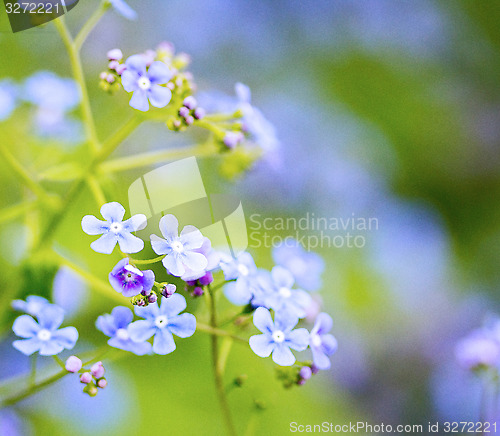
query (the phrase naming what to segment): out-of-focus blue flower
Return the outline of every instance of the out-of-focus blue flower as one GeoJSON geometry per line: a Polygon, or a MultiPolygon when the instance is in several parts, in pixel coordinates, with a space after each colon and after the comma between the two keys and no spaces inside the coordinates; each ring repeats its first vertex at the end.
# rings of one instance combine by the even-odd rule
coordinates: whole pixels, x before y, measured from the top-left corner
{"type": "Polygon", "coordinates": [[[96,322],[96,328],[111,338],[107,341],[109,346],[131,352],[137,355],[144,355],[149,353],[152,347],[150,343],[146,342],[135,342],[130,339],[128,328],[133,319],[133,313],[128,307],[118,306],[113,309],[111,313],[99,316],[96,322]]]}
{"type": "Polygon", "coordinates": [[[253,319],[254,324],[263,334],[251,336],[249,340],[251,349],[260,357],[268,357],[272,352],[272,358],[275,363],[282,366],[292,366],[296,360],[290,348],[300,352],[304,350],[308,347],[309,332],[304,328],[293,330],[298,322],[298,318],[286,312],[276,312],[274,323],[268,309],[260,307],[256,309],[253,319]]]}
{"type": "Polygon", "coordinates": [[[30,355],[37,351],[42,355],[57,355],[65,349],[72,349],[78,340],[78,333],[75,327],[68,327],[58,330],[64,319],[64,313],[63,309],[55,305],[45,305],[38,313],[37,317],[38,322],[28,315],[22,315],[15,320],[13,326],[13,330],[16,335],[26,339],[13,341],[13,346],[26,355],[30,355]]]}
{"type": "Polygon", "coordinates": [[[154,353],[164,355],[173,352],[176,348],[172,333],[181,338],[189,337],[193,335],[196,329],[196,319],[194,315],[187,313],[179,314],[187,307],[185,298],[179,294],[174,294],[168,298],[162,297],[161,307],[158,303],[150,304],[145,307],[135,307],[135,311],[136,315],[146,319],[137,321],[129,325],[128,331],[132,340],[140,343],[146,341],[154,336],[153,347],[154,353]]]}
{"type": "Polygon", "coordinates": [[[136,11],[131,8],[125,1],[121,0],[109,0],[109,2],[116,11],[125,18],[130,20],[134,20],[137,19],[137,15],[136,11]]]}
{"type": "Polygon", "coordinates": [[[0,428],[2,432],[1,434],[5,436],[27,436],[32,435],[31,429],[27,424],[26,419],[23,419],[19,416],[11,409],[4,409],[0,411],[0,428]]]}
{"type": "Polygon", "coordinates": [[[153,250],[160,255],[167,255],[163,258],[162,263],[170,274],[179,277],[185,274],[187,268],[192,271],[200,271],[205,269],[208,265],[208,261],[204,254],[198,252],[204,243],[204,238],[200,231],[195,227],[190,225],[184,227],[180,235],[178,233],[178,221],[174,215],[168,214],[160,219],[159,226],[161,232],[165,239],[163,239],[154,234],[150,236],[153,250]]]}
{"type": "Polygon", "coordinates": [[[236,280],[225,285],[224,292],[229,301],[237,305],[241,305],[248,304],[253,297],[253,289],[255,286],[255,277],[257,273],[257,269],[254,261],[251,255],[246,252],[242,252],[236,258],[225,256],[222,259],[220,265],[226,280],[236,280]]]}
{"type": "Polygon", "coordinates": [[[129,258],[124,258],[118,262],[109,275],[109,281],[113,288],[127,298],[135,296],[143,292],[148,293],[152,288],[154,284],[155,278],[153,271],[149,270],[142,271],[129,264],[129,258]]]}
{"type": "Polygon", "coordinates": [[[207,258],[207,265],[204,269],[198,270],[193,270],[185,266],[185,271],[181,278],[185,281],[194,281],[204,277],[207,273],[212,271],[218,268],[220,260],[220,253],[213,249],[209,238],[204,237],[204,241],[202,245],[199,249],[195,249],[192,251],[200,253],[207,258]]]}
{"type": "Polygon", "coordinates": [[[500,363],[500,326],[497,321],[496,325],[481,328],[472,332],[467,336],[458,342],[455,349],[455,353],[458,363],[464,368],[470,370],[476,369],[482,367],[497,367],[500,363]]]}
{"type": "Polygon", "coordinates": [[[47,299],[40,296],[31,295],[26,298],[26,301],[22,300],[14,300],[11,304],[12,308],[18,311],[24,312],[34,317],[38,317],[38,315],[42,308],[46,306],[51,304],[47,299]]]}
{"type": "Polygon", "coordinates": [[[0,121],[7,119],[12,113],[16,106],[16,97],[17,93],[15,85],[8,80],[2,80],[0,83],[0,121]]]}
{"type": "Polygon", "coordinates": [[[294,277],[298,286],[308,291],[317,291],[321,286],[321,275],[324,269],[324,260],[317,253],[307,252],[297,241],[288,239],[280,245],[273,248],[273,259],[277,265],[281,265],[290,271],[294,277]]]}
{"type": "Polygon", "coordinates": [[[63,308],[67,317],[71,317],[85,309],[85,306],[88,301],[88,288],[86,283],[81,276],[68,267],[63,266],[57,272],[53,282],[52,297],[54,303],[63,308]]]}
{"type": "Polygon", "coordinates": [[[154,107],[163,108],[170,102],[172,95],[171,91],[167,88],[159,85],[166,84],[174,75],[167,66],[161,61],[155,61],[147,69],[147,59],[142,55],[133,55],[127,59],[125,63],[127,68],[123,73],[121,77],[123,88],[128,92],[134,92],[130,102],[130,106],[141,111],[149,111],[149,105],[148,100],[154,107]]]}
{"type": "Polygon", "coordinates": [[[122,221],[125,213],[125,210],[121,204],[117,202],[111,202],[103,205],[100,210],[101,214],[106,221],[102,221],[91,215],[84,216],[82,220],[82,228],[84,232],[90,235],[94,235],[103,234],[100,238],[91,243],[91,247],[94,251],[105,254],[111,254],[117,242],[124,253],[136,253],[140,251],[144,248],[144,242],[139,238],[130,233],[144,229],[147,223],[146,215],[138,214],[133,216],[126,221],[122,221]]]}
{"type": "Polygon", "coordinates": [[[331,365],[328,356],[334,354],[337,349],[338,343],[334,336],[328,333],[331,329],[333,322],[331,317],[325,313],[320,313],[317,318],[314,326],[310,334],[309,343],[311,350],[314,364],[318,369],[323,370],[329,369],[331,365]]]}
{"type": "Polygon", "coordinates": [[[292,289],[294,283],[294,279],[291,273],[286,269],[280,266],[275,266],[272,270],[270,275],[266,274],[260,274],[257,279],[259,286],[262,290],[263,294],[259,299],[263,300],[263,304],[258,304],[272,309],[277,312],[286,312],[299,318],[305,317],[307,309],[311,303],[311,296],[306,292],[300,289],[292,289]]]}

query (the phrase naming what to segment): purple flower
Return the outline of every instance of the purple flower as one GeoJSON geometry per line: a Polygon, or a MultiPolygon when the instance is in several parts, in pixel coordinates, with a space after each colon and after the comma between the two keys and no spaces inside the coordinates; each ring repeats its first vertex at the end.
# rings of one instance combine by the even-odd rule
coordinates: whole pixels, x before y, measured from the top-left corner
{"type": "Polygon", "coordinates": [[[273,258],[276,264],[284,267],[290,271],[294,277],[298,286],[308,291],[317,291],[321,286],[321,275],[324,269],[324,261],[318,254],[310,252],[306,252],[302,246],[295,240],[288,240],[273,249],[273,258]]]}
{"type": "Polygon", "coordinates": [[[105,254],[111,254],[116,244],[119,244],[121,251],[128,253],[136,253],[142,250],[144,246],[144,242],[139,238],[130,233],[145,228],[147,222],[145,215],[141,214],[134,215],[126,221],[122,221],[125,213],[125,210],[121,204],[116,202],[110,202],[102,206],[100,212],[106,221],[102,221],[91,215],[84,216],[82,220],[82,228],[84,232],[90,235],[94,235],[103,234],[99,239],[91,243],[91,247],[94,251],[105,254]]]}
{"type": "Polygon", "coordinates": [[[8,80],[2,80],[0,83],[0,121],[8,118],[16,107],[16,93],[17,95],[16,87],[8,80]]]}
{"type": "Polygon", "coordinates": [[[14,309],[18,311],[26,313],[34,317],[38,317],[38,315],[42,308],[48,305],[51,305],[48,300],[42,297],[34,295],[31,295],[26,298],[26,301],[20,300],[14,300],[11,304],[14,309]]]}
{"type": "Polygon", "coordinates": [[[209,272],[212,271],[218,267],[220,260],[220,254],[216,251],[212,249],[211,242],[206,236],[204,239],[202,246],[198,249],[194,249],[193,252],[200,253],[207,258],[207,263],[206,267],[200,270],[193,270],[189,267],[185,267],[185,271],[181,278],[185,281],[194,281],[203,277],[209,272]]]}
{"type": "Polygon", "coordinates": [[[255,277],[257,273],[257,269],[254,261],[251,255],[247,252],[243,252],[238,255],[236,259],[228,256],[222,258],[220,265],[226,280],[236,280],[225,285],[224,292],[230,302],[237,305],[244,305],[249,303],[253,297],[253,289],[255,286],[255,277]]]}
{"type": "Polygon", "coordinates": [[[109,281],[113,288],[127,298],[135,296],[143,292],[146,294],[151,290],[154,284],[155,278],[153,271],[149,270],[142,271],[129,264],[129,258],[124,258],[118,262],[109,275],[109,281]]]}
{"type": "Polygon", "coordinates": [[[178,222],[174,215],[168,214],[160,219],[159,225],[161,233],[165,238],[164,240],[156,235],[150,235],[153,250],[160,255],[167,255],[163,258],[162,263],[170,274],[179,277],[183,276],[187,270],[198,271],[204,270],[208,266],[208,261],[204,254],[198,252],[205,242],[201,233],[195,226],[185,226],[179,237],[178,232],[178,222]]]}
{"type": "Polygon", "coordinates": [[[131,8],[125,1],[121,0],[108,0],[109,2],[117,12],[125,18],[130,20],[134,20],[137,19],[137,15],[136,11],[131,8]]]}
{"type": "Polygon", "coordinates": [[[330,368],[331,364],[328,356],[334,354],[337,349],[338,344],[334,336],[328,333],[331,329],[333,321],[329,315],[325,313],[320,313],[317,318],[314,326],[310,334],[309,343],[312,353],[314,365],[321,370],[325,370],[330,368]]]}
{"type": "Polygon", "coordinates": [[[172,333],[181,338],[189,337],[193,335],[196,329],[196,319],[194,315],[187,313],[180,314],[186,307],[186,300],[181,294],[174,294],[166,300],[163,296],[161,306],[157,303],[149,305],[145,307],[135,307],[135,314],[146,319],[133,322],[128,329],[131,339],[136,342],[142,343],[154,336],[153,347],[153,351],[157,354],[164,355],[173,352],[176,348],[172,333]]]}
{"type": "Polygon", "coordinates": [[[262,274],[258,276],[259,285],[262,289],[264,293],[262,297],[263,301],[263,305],[277,312],[284,311],[299,318],[305,317],[307,309],[311,303],[311,296],[305,291],[298,289],[291,289],[294,284],[294,279],[291,273],[286,269],[280,266],[275,266],[272,270],[270,275],[266,275],[262,274]]]}
{"type": "Polygon", "coordinates": [[[170,89],[159,85],[165,84],[172,78],[173,74],[163,62],[159,61],[153,62],[149,68],[147,68],[147,61],[143,55],[133,55],[127,59],[125,63],[127,68],[121,76],[123,88],[128,92],[134,92],[129,106],[142,111],[149,111],[149,105],[148,100],[154,107],[163,108],[170,102],[172,95],[170,89]]]}
{"type": "Polygon", "coordinates": [[[290,349],[301,351],[305,350],[308,346],[309,332],[303,328],[292,330],[298,322],[298,318],[285,312],[275,313],[275,319],[274,324],[268,309],[260,307],[256,309],[253,319],[254,324],[263,334],[251,336],[249,342],[250,346],[254,353],[261,357],[268,357],[272,352],[272,358],[275,363],[282,366],[290,366],[294,364],[296,359],[290,349]]]}
{"type": "Polygon", "coordinates": [[[112,347],[131,352],[137,355],[143,355],[148,354],[151,350],[151,344],[145,342],[139,343],[131,341],[128,328],[133,319],[133,313],[128,307],[119,306],[114,308],[110,314],[99,316],[96,322],[96,328],[109,337],[108,344],[112,347]]]}
{"type": "Polygon", "coordinates": [[[455,350],[455,354],[458,362],[464,369],[472,370],[483,366],[488,367],[497,367],[500,363],[500,344],[499,327],[497,324],[495,328],[485,327],[474,331],[457,343],[455,350]]]}
{"type": "Polygon", "coordinates": [[[26,355],[30,355],[37,351],[43,356],[60,354],[64,349],[72,349],[76,343],[79,335],[75,327],[68,327],[58,330],[64,319],[64,310],[55,305],[45,305],[39,312],[37,316],[38,322],[28,315],[22,315],[15,320],[13,326],[13,330],[16,335],[26,339],[13,341],[13,346],[26,355]]]}

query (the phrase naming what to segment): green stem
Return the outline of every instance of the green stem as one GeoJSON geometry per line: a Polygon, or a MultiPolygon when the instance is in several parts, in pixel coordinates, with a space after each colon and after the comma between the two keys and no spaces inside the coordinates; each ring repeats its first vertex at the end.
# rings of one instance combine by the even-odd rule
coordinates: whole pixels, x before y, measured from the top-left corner
{"type": "Polygon", "coordinates": [[[13,219],[17,218],[22,215],[36,208],[37,204],[37,200],[27,200],[23,202],[16,205],[10,206],[0,210],[0,224],[13,219]]]}
{"type": "Polygon", "coordinates": [[[208,333],[213,335],[225,338],[229,338],[237,342],[243,343],[248,345],[248,340],[243,338],[221,329],[217,328],[201,323],[197,322],[197,326],[196,327],[197,331],[208,333]]]}
{"type": "Polygon", "coordinates": [[[61,37],[68,53],[74,78],[79,85],[81,98],[81,108],[87,139],[95,154],[100,148],[100,144],[97,135],[94,119],[92,112],[86,84],[81,61],[78,49],[65,23],[64,15],[53,21],[61,37]]]}
{"type": "Polygon", "coordinates": [[[56,363],[63,369],[65,369],[65,363],[58,357],[60,356],[54,355],[53,357],[56,363]]]}
{"type": "Polygon", "coordinates": [[[219,358],[218,343],[218,335],[214,332],[217,328],[217,324],[216,305],[214,296],[209,285],[208,287],[208,292],[205,292],[205,295],[208,300],[210,315],[210,324],[213,330],[211,334],[211,342],[212,362],[214,375],[214,379],[220,405],[227,431],[229,435],[234,436],[237,434],[233,423],[229,406],[227,400],[219,358]]]}
{"type": "Polygon", "coordinates": [[[100,207],[107,202],[106,199],[105,195],[96,177],[95,177],[91,175],[87,177],[86,181],[96,201],[98,206],[100,207]]]}
{"type": "Polygon", "coordinates": [[[75,49],[79,52],[83,45],[89,35],[98,23],[102,17],[111,5],[108,1],[103,1],[86,22],[83,26],[74,40],[75,49]]]}
{"type": "Polygon", "coordinates": [[[129,256],[129,261],[134,264],[141,265],[153,264],[158,262],[162,260],[166,255],[162,255],[152,259],[140,260],[134,259],[130,257],[129,256]]]}

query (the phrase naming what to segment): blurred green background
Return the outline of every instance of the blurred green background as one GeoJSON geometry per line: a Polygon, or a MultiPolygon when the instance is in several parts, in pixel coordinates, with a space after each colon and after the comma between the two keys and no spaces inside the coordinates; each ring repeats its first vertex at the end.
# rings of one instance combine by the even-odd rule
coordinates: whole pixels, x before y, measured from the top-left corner
{"type": "MultiPolygon", "coordinates": [[[[454,360],[455,341],[498,310],[500,271],[500,119],[500,7],[498,1],[294,1],[129,1],[139,14],[138,22],[129,22],[110,10],[82,49],[89,90],[100,137],[105,138],[132,113],[125,92],[110,97],[98,88],[98,74],[106,68],[106,51],[119,46],[127,56],[168,40],[193,57],[192,70],[201,91],[215,88],[232,95],[235,81],[250,85],[254,102],[276,126],[281,142],[282,165],[260,162],[250,174],[232,184],[220,180],[211,161],[204,161],[203,169],[208,191],[234,193],[241,198],[246,216],[301,217],[308,213],[329,217],[377,217],[380,228],[366,233],[365,248],[320,248],[327,264],[322,292],[326,310],[333,315],[339,350],[332,360],[332,370],[317,375],[305,387],[284,390],[274,376],[274,365],[235,343],[228,361],[226,380],[248,373],[248,384],[228,394],[239,432],[253,427],[256,434],[288,434],[290,421],[303,424],[364,422],[425,424],[429,421],[478,420],[479,392],[478,381],[458,368],[454,360]],[[254,400],[266,402],[266,410],[256,410],[254,400]]],[[[193,338],[180,341],[172,356],[128,357],[108,364],[109,387],[93,399],[84,396],[76,379],[66,379],[15,408],[26,423],[26,434],[46,435],[224,434],[209,363],[209,337],[199,332],[193,338]]],[[[25,222],[0,223],[0,255],[3,265],[2,292],[5,317],[0,357],[3,378],[27,369],[29,360],[11,348],[8,329],[14,316],[8,309],[12,291],[22,279],[23,293],[49,294],[56,268],[48,262],[22,263],[25,222]]],[[[2,11],[0,27],[0,77],[20,81],[39,70],[49,70],[68,78],[71,72],[65,49],[52,25],[12,35],[6,27],[2,11]]],[[[83,151],[36,138],[26,110],[0,125],[0,138],[32,172],[39,172],[62,160],[65,152],[86,159],[83,151]]],[[[99,211],[88,191],[70,208],[58,233],[56,247],[104,279],[119,257],[95,254],[80,227],[81,216],[99,211]]],[[[188,144],[193,140],[156,124],[145,124],[124,143],[115,156],[188,144]]],[[[113,308],[115,301],[97,292],[90,292],[71,323],[80,330],[82,350],[105,343],[105,338],[92,327],[97,316],[113,308]]],[[[141,170],[101,176],[107,197],[127,205],[127,188],[141,174],[141,170]]],[[[6,164],[0,161],[0,206],[16,204],[26,193],[6,164]]],[[[98,4],[94,1],[81,2],[66,18],[74,33],[98,4]]],[[[250,247],[259,267],[272,267],[270,249],[250,247]]],[[[51,182],[46,187],[63,193],[68,184],[51,182]]]]}

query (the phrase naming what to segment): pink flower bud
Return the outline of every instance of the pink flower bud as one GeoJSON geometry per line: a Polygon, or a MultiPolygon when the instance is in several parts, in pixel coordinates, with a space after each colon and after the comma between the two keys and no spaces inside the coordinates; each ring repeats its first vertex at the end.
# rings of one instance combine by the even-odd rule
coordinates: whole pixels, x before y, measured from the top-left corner
{"type": "Polygon", "coordinates": [[[68,372],[77,373],[82,367],[83,365],[81,359],[75,356],[71,356],[66,360],[65,367],[68,372]]]}
{"type": "Polygon", "coordinates": [[[115,70],[118,75],[121,75],[127,68],[125,64],[118,64],[120,65],[116,66],[115,70]]]}
{"type": "Polygon", "coordinates": [[[97,382],[97,386],[102,389],[106,388],[107,384],[107,380],[106,379],[102,379],[97,382]]]}
{"type": "Polygon", "coordinates": [[[101,378],[103,377],[105,372],[105,368],[103,367],[102,362],[96,362],[91,368],[91,374],[97,379],[101,378]]]}
{"type": "Polygon", "coordinates": [[[86,372],[82,374],[80,378],[81,383],[87,384],[91,382],[92,380],[92,375],[88,372],[86,372]]]}
{"type": "Polygon", "coordinates": [[[109,51],[108,50],[107,55],[108,59],[111,60],[119,61],[123,58],[123,54],[121,50],[119,49],[113,49],[109,51]]]}

